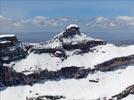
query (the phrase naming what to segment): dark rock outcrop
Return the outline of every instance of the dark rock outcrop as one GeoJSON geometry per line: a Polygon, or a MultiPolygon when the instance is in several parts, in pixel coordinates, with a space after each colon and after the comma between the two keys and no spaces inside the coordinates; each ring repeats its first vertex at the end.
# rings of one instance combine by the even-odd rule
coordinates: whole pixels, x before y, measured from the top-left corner
{"type": "Polygon", "coordinates": [[[131,56],[127,56],[114,58],[108,61],[102,63],[95,66],[95,70],[106,71],[108,71],[115,70],[122,66],[124,67],[125,65],[129,65],[134,64],[134,55],[129,55],[131,56]]]}
{"type": "Polygon", "coordinates": [[[23,46],[24,45],[20,42],[22,41],[18,41],[15,35],[1,35],[0,38],[0,49],[1,47],[0,52],[0,59],[2,63],[8,63],[15,60],[23,58],[27,55],[27,52],[23,46]]]}
{"type": "Polygon", "coordinates": [[[126,97],[131,94],[133,94],[134,96],[134,84],[128,87],[123,91],[120,93],[116,95],[112,96],[112,99],[115,99],[120,100],[126,97]]]}
{"type": "Polygon", "coordinates": [[[0,91],[4,90],[5,88],[6,90],[6,85],[5,87],[0,81],[0,91]]]}
{"type": "Polygon", "coordinates": [[[80,51],[80,52],[76,54],[81,54],[86,53],[93,50],[90,49],[92,48],[99,45],[105,45],[106,43],[105,41],[101,40],[93,40],[93,39],[91,40],[87,38],[86,39],[86,35],[82,34],[80,31],[78,26],[76,25],[71,25],[65,29],[65,31],[59,34],[51,40],[46,42],[47,43],[41,43],[39,44],[41,48],[37,48],[36,46],[32,46],[31,51],[32,52],[39,54],[43,53],[47,53],[52,54],[55,56],[60,58],[61,56],[64,59],[68,58],[67,57],[66,53],[65,53],[66,51],[79,49],[80,51]],[[55,47],[55,43],[60,44],[56,46],[55,47]],[[51,44],[51,46],[46,46],[50,44],[51,44]],[[72,41],[73,40],[75,41],[72,41]]]}
{"type": "Polygon", "coordinates": [[[4,66],[0,66],[0,81],[3,85],[8,86],[16,85],[20,84],[24,84],[25,75],[24,74],[15,72],[12,68],[4,66]]]}
{"type": "Polygon", "coordinates": [[[36,54],[47,53],[52,54],[56,57],[60,57],[61,59],[61,57],[66,58],[67,57],[65,51],[61,48],[56,49],[58,48],[48,48],[36,49],[38,48],[34,49],[34,48],[30,51],[36,53],[36,54]]]}
{"type": "Polygon", "coordinates": [[[69,39],[69,40],[73,39],[74,36],[77,35],[80,37],[82,37],[83,34],[81,33],[78,26],[76,25],[72,25],[68,26],[64,32],[58,36],[57,37],[56,36],[54,40],[58,39],[62,44],[62,48],[66,50],[71,50],[80,49],[84,52],[86,52],[90,51],[90,48],[100,45],[104,45],[107,43],[105,41],[101,41],[100,39],[100,41],[96,40],[82,39],[84,40],[77,41],[77,43],[69,42],[64,42],[63,43],[64,39],[69,39]]]}
{"type": "Polygon", "coordinates": [[[18,85],[22,84],[23,85],[27,84],[31,85],[37,82],[41,82],[39,81],[43,80],[47,81],[48,80],[53,80],[68,79],[75,78],[73,79],[78,79],[85,78],[88,74],[88,73],[92,72],[91,69],[86,69],[73,66],[69,67],[62,68],[61,70],[55,71],[51,71],[45,70],[38,72],[33,73],[28,75],[22,74],[24,73],[19,73],[15,71],[11,68],[5,66],[1,66],[0,69],[0,81],[3,85],[8,86],[18,85]]]}
{"type": "Polygon", "coordinates": [[[89,82],[91,82],[98,83],[99,81],[99,79],[93,80],[90,79],[89,82]]]}
{"type": "MultiPolygon", "coordinates": [[[[85,69],[82,67],[71,66],[69,67],[64,67],[59,70],[55,71],[51,71],[45,70],[36,71],[33,73],[28,75],[22,74],[24,73],[19,73],[15,71],[10,67],[2,66],[0,66],[0,81],[3,85],[8,86],[23,84],[27,84],[31,85],[37,82],[41,82],[43,80],[44,82],[48,80],[57,80],[57,81],[61,79],[73,79],[71,78],[77,79],[86,78],[89,73],[92,74],[97,71],[99,70],[100,71],[109,71],[114,70],[119,68],[119,66],[123,66],[127,64],[128,65],[134,64],[134,55],[132,55],[125,57],[121,57],[115,58],[106,62],[105,62],[101,64],[96,65],[94,70],[89,68],[85,69]]],[[[93,82],[100,82],[97,80],[98,81],[90,80],[88,81],[93,82]]]]}
{"type": "Polygon", "coordinates": [[[26,100],[54,100],[65,99],[65,97],[64,96],[60,96],[56,95],[58,96],[45,95],[44,96],[32,97],[30,98],[26,97],[26,100]]]}
{"type": "Polygon", "coordinates": [[[90,48],[100,45],[104,45],[107,43],[104,41],[96,41],[93,40],[89,41],[83,41],[76,44],[68,43],[70,44],[66,43],[63,43],[63,48],[66,50],[72,50],[79,49],[86,52],[86,51],[90,51],[90,48]]]}
{"type": "Polygon", "coordinates": [[[66,28],[64,32],[63,31],[63,36],[59,38],[66,38],[71,36],[72,37],[77,34],[80,35],[81,35],[81,32],[79,30],[79,26],[75,25],[71,25],[67,27],[66,28]]]}
{"type": "Polygon", "coordinates": [[[0,37],[0,41],[11,41],[9,42],[14,43],[18,41],[16,36],[14,35],[1,35],[0,37]]]}

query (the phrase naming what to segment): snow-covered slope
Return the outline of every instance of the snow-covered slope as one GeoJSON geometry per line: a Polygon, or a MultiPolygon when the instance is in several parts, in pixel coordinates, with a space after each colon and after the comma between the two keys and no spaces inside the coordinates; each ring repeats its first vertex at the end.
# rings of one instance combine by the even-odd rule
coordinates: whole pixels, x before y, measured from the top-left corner
{"type": "MultiPolygon", "coordinates": [[[[106,72],[96,72],[98,73],[91,75],[90,73],[89,76],[87,78],[78,80],[74,79],[63,80],[57,81],[49,81],[43,84],[36,84],[32,86],[25,86],[9,87],[3,91],[1,93],[1,100],[26,100],[26,97],[36,97],[46,95],[54,95],[52,96],[58,95],[62,95],[66,97],[64,100],[75,100],[73,99],[80,100],[95,100],[99,98],[101,98],[101,100],[105,97],[108,98],[104,100],[108,100],[112,96],[121,92],[127,87],[133,84],[134,82],[134,66],[129,66],[125,69],[122,69],[115,71],[104,73],[106,72]],[[88,81],[93,79],[96,80],[97,78],[99,82],[97,83],[88,81]]],[[[133,100],[133,94],[131,97],[131,95],[125,99],[123,100],[133,100]]]]}
{"type": "Polygon", "coordinates": [[[67,60],[66,58],[63,62],[60,58],[54,56],[47,53],[38,54],[30,53],[26,58],[19,61],[11,62],[10,65],[11,66],[18,72],[24,72],[28,71],[29,72],[25,74],[27,74],[33,72],[40,69],[42,70],[47,69],[50,71],[55,71],[61,69],[63,67],[68,67],[73,66],[82,67],[89,68],[87,67],[94,68],[94,65],[98,64],[111,59],[117,57],[125,56],[134,54],[134,45],[123,47],[117,47],[111,44],[109,44],[102,46],[98,46],[91,49],[96,49],[94,50],[96,51],[87,53],[80,55],[81,54],[77,55],[73,54],[74,51],[66,51],[68,55],[67,60]]]}
{"type": "MultiPolygon", "coordinates": [[[[118,47],[112,44],[107,43],[103,40],[91,38],[83,33],[81,33],[78,26],[74,24],[68,26],[65,30],[50,40],[46,42],[42,43],[38,43],[26,45],[28,51],[28,55],[25,58],[12,61],[9,63],[3,63],[3,67],[5,66],[9,68],[17,73],[21,78],[25,80],[24,76],[29,80],[34,79],[35,75],[41,76],[47,77],[48,80],[43,80],[43,77],[39,79],[40,81],[35,82],[30,86],[26,84],[21,85],[19,80],[18,82],[19,86],[4,87],[0,92],[0,96],[1,100],[46,100],[46,96],[61,96],[61,100],[109,100],[109,99],[125,90],[128,87],[134,84],[134,58],[130,59],[129,57],[134,55],[134,45],[125,46],[125,47],[122,46],[118,47]],[[65,70],[63,72],[59,71],[64,68],[71,68],[72,65],[78,68],[83,68],[86,74],[91,68],[92,73],[88,72],[87,77],[82,77],[78,79],[73,77],[69,78],[63,77],[63,74],[72,74],[70,70],[65,70]],[[118,68],[119,65],[124,66],[111,71],[104,72],[100,70],[95,70],[95,66],[106,62],[108,68],[111,64],[110,60],[114,58],[118,59],[120,60],[112,61],[118,68]],[[49,74],[43,74],[49,71],[53,75],[59,75],[57,80],[56,76],[51,81],[49,74]],[[45,71],[43,70],[48,70],[41,75],[40,75],[41,71],[45,71]],[[128,59],[122,57],[127,55],[128,59]],[[128,64],[129,60],[133,63],[128,64]],[[119,59],[121,56],[123,60],[119,59]],[[65,73],[66,71],[70,71],[70,72],[65,73]],[[121,63],[124,61],[126,63],[121,63]]],[[[123,97],[123,100],[134,100],[134,94],[129,94],[123,97]]],[[[79,71],[76,75],[76,78],[79,74],[83,75],[82,71],[79,71]]],[[[57,100],[55,99],[47,99],[50,100],[57,100]]],[[[6,76],[15,75],[13,74],[9,75],[6,76]]],[[[77,70],[73,70],[72,72],[75,71],[77,70]]],[[[116,100],[118,99],[114,98],[116,100]]]]}
{"type": "MultiPolygon", "coordinates": [[[[64,60],[59,57],[54,56],[53,53],[43,53],[37,54],[33,52],[29,53],[29,55],[24,59],[17,61],[12,62],[7,66],[14,67],[12,68],[18,72],[25,72],[25,74],[29,74],[37,70],[42,70],[46,69],[50,71],[54,71],[59,70],[63,67],[75,66],[80,67],[89,68],[94,68],[94,65],[98,64],[116,57],[126,56],[134,54],[134,45],[130,45],[125,47],[116,47],[115,45],[107,43],[105,44],[100,45],[98,44],[95,46],[91,47],[89,51],[85,53],[81,50],[81,47],[86,44],[85,43],[89,42],[90,44],[89,46],[87,45],[85,46],[86,48],[92,46],[92,42],[90,43],[90,41],[93,41],[103,42],[103,40],[98,39],[94,39],[80,32],[77,25],[70,25],[65,31],[59,34],[49,41],[45,42],[47,43],[43,43],[39,44],[39,43],[33,45],[33,48],[37,50],[44,49],[62,49],[66,55],[66,57],[64,60]],[[63,45],[67,45],[71,50],[66,50],[63,45]],[[76,46],[77,46],[77,50],[72,48],[76,46]],[[81,51],[83,53],[77,54],[77,53],[81,51]],[[70,31],[72,29],[73,27],[73,31],[70,31]],[[81,44],[82,42],[82,45],[78,45],[81,44]],[[69,31],[69,34],[68,32],[69,31]]],[[[83,49],[84,51],[85,49],[85,48],[83,49]]]]}

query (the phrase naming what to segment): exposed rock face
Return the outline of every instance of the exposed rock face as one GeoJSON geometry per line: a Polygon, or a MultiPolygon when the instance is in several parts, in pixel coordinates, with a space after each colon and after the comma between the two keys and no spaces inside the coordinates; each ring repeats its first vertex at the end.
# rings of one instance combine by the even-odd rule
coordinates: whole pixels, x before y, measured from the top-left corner
{"type": "Polygon", "coordinates": [[[4,90],[5,89],[7,88],[0,82],[0,91],[4,90]]]}
{"type": "Polygon", "coordinates": [[[26,56],[27,55],[27,51],[24,49],[23,44],[19,41],[17,39],[15,35],[1,35],[0,38],[0,48],[3,48],[1,49],[0,50],[0,58],[1,62],[6,63],[8,63],[14,60],[22,58],[26,56]]]}
{"type": "Polygon", "coordinates": [[[84,51],[88,50],[86,51],[90,51],[90,48],[100,45],[104,45],[107,43],[104,41],[95,41],[91,40],[93,41],[83,41],[79,43],[75,44],[70,44],[72,43],[68,44],[64,44],[63,42],[63,48],[67,50],[79,49],[84,51]]]}
{"type": "Polygon", "coordinates": [[[80,51],[81,52],[76,54],[80,54],[85,53],[92,51],[90,49],[93,47],[100,45],[105,45],[106,43],[105,41],[101,40],[97,40],[90,38],[88,38],[85,34],[81,33],[78,26],[74,24],[73,25],[69,25],[63,32],[59,34],[51,40],[43,44],[40,44],[40,47],[42,48],[35,47],[37,46],[32,46],[31,51],[32,52],[39,53],[37,54],[44,53],[48,53],[52,54],[57,57],[63,57],[65,59],[67,56],[65,52],[70,50],[74,50],[79,49],[80,51]],[[57,52],[57,51],[61,53],[60,54],[58,53],[57,52]]]}
{"type": "Polygon", "coordinates": [[[126,97],[131,94],[134,94],[134,84],[130,86],[125,89],[125,90],[118,94],[111,97],[114,99],[120,100],[126,97]]]}
{"type": "Polygon", "coordinates": [[[32,49],[31,52],[33,52],[37,54],[45,53],[49,53],[54,55],[54,56],[62,58],[60,57],[62,57],[66,58],[66,54],[64,50],[59,48],[58,49],[56,48],[44,48],[40,49],[32,49]]]}
{"type": "MultiPolygon", "coordinates": [[[[38,71],[28,75],[25,75],[21,73],[16,72],[11,68],[4,66],[0,66],[0,81],[3,85],[8,86],[23,84],[27,84],[31,85],[37,82],[40,82],[42,80],[46,80],[44,81],[51,80],[55,80],[66,79],[70,79],[72,78],[77,79],[86,78],[89,73],[92,74],[98,70],[103,71],[110,71],[116,69],[120,68],[118,67],[125,64],[134,64],[134,56],[132,55],[125,57],[119,57],[108,61],[101,64],[96,65],[94,70],[89,68],[85,69],[82,67],[72,66],[68,67],[64,67],[57,71],[52,71],[44,70],[38,71]]],[[[88,80],[91,82],[99,82],[99,80],[88,80]]]]}
{"type": "Polygon", "coordinates": [[[110,60],[102,63],[95,66],[95,70],[105,71],[109,71],[118,69],[118,67],[123,65],[126,66],[124,65],[129,65],[134,64],[134,55],[129,55],[131,56],[122,57],[118,57],[110,60]]]}
{"type": "Polygon", "coordinates": [[[86,69],[73,66],[69,67],[62,68],[61,70],[55,71],[51,71],[45,70],[38,72],[33,73],[28,75],[23,75],[25,74],[15,72],[13,69],[5,66],[1,66],[0,69],[0,74],[1,72],[0,78],[0,82],[6,86],[10,86],[22,84],[27,84],[31,85],[37,82],[40,82],[42,80],[59,80],[63,78],[66,79],[72,79],[70,78],[79,79],[84,78],[89,74],[87,73],[93,72],[89,69],[86,69]]]}
{"type": "Polygon", "coordinates": [[[73,24],[69,25],[66,29],[64,33],[63,31],[63,37],[60,38],[66,38],[70,36],[72,36],[72,37],[77,34],[80,35],[81,35],[80,31],[79,30],[79,26],[75,25],[76,24],[73,24]]]}
{"type": "Polygon", "coordinates": [[[14,43],[18,41],[15,35],[0,35],[0,42],[4,41],[8,41],[12,43],[14,43]]]}
{"type": "Polygon", "coordinates": [[[8,86],[16,85],[21,84],[25,84],[23,83],[24,79],[25,76],[23,74],[15,72],[13,69],[5,66],[0,66],[0,81],[3,85],[8,86]]]}
{"type": "Polygon", "coordinates": [[[26,100],[56,100],[65,99],[65,97],[64,96],[60,96],[56,95],[58,96],[44,95],[46,96],[40,96],[36,97],[26,98],[26,100]]]}

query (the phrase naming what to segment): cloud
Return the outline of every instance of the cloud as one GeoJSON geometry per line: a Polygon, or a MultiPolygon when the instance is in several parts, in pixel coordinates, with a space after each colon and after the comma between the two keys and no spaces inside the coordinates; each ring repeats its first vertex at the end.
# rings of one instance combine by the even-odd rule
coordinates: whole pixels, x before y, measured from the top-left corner
{"type": "Polygon", "coordinates": [[[12,24],[13,22],[13,26],[18,27],[22,27],[28,24],[31,24],[31,19],[26,19],[28,20],[19,20],[14,22],[13,20],[12,24]]]}
{"type": "Polygon", "coordinates": [[[24,24],[30,23],[32,19],[29,19],[25,20],[21,20],[20,22],[24,24]]]}
{"type": "Polygon", "coordinates": [[[101,17],[97,17],[91,20],[93,20],[92,24],[91,22],[89,22],[86,24],[88,27],[95,28],[119,28],[130,27],[128,26],[134,27],[134,16],[119,16],[112,18],[103,17],[99,16],[101,17]]]}
{"type": "Polygon", "coordinates": [[[118,15],[117,20],[122,21],[134,21],[134,16],[119,16],[118,15]]]}
{"type": "Polygon", "coordinates": [[[116,24],[112,22],[110,22],[109,25],[109,27],[116,27],[116,24]]]}
{"type": "Polygon", "coordinates": [[[92,28],[104,28],[102,29],[107,28],[112,28],[116,27],[116,23],[114,22],[115,21],[108,18],[104,17],[99,16],[101,17],[97,17],[91,20],[93,20],[93,21],[86,24],[88,26],[92,28]]]}
{"type": "Polygon", "coordinates": [[[22,27],[24,25],[20,22],[16,22],[12,24],[16,27],[22,27]]]}
{"type": "Polygon", "coordinates": [[[85,30],[92,29],[96,30],[97,29],[119,29],[125,29],[125,27],[127,27],[126,30],[131,28],[131,30],[134,30],[134,16],[124,16],[110,17],[112,18],[100,16],[96,17],[84,18],[74,18],[66,17],[52,18],[41,16],[35,16],[34,18],[24,19],[16,19],[5,17],[1,15],[0,16],[0,23],[3,29],[1,30],[6,29],[14,30],[18,28],[19,29],[28,30],[28,31],[32,30],[37,31],[43,30],[44,32],[44,29],[48,31],[49,31],[53,29],[56,29],[52,31],[58,31],[60,30],[69,24],[74,23],[79,25],[85,30]],[[14,27],[16,28],[13,28],[14,27]],[[61,26],[61,29],[60,28],[61,26]]]}
{"type": "Polygon", "coordinates": [[[37,16],[33,19],[33,23],[38,26],[45,26],[45,23],[47,18],[42,16],[37,16]]]}
{"type": "Polygon", "coordinates": [[[60,18],[59,17],[59,21],[67,22],[69,19],[70,18],[64,17],[60,18]]]}
{"type": "Polygon", "coordinates": [[[96,19],[96,23],[99,23],[108,21],[108,18],[102,17],[96,17],[95,21],[96,19]]]}
{"type": "Polygon", "coordinates": [[[0,15],[0,24],[4,22],[6,19],[4,16],[0,15]]]}
{"type": "Polygon", "coordinates": [[[123,23],[127,25],[131,25],[134,26],[134,16],[118,16],[117,19],[118,22],[123,23]]]}
{"type": "Polygon", "coordinates": [[[44,26],[44,27],[51,26],[57,26],[62,24],[62,21],[66,21],[67,20],[62,18],[61,20],[57,19],[49,18],[42,16],[36,16],[33,20],[34,25],[41,26],[41,27],[44,26]]]}

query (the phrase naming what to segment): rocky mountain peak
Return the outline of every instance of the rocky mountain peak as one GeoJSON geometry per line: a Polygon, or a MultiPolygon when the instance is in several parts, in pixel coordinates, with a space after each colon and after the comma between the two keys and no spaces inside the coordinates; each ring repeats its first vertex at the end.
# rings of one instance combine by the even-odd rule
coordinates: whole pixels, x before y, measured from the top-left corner
{"type": "Polygon", "coordinates": [[[11,45],[17,42],[18,41],[15,35],[0,35],[0,46],[2,49],[3,45],[11,45]]]}
{"type": "Polygon", "coordinates": [[[72,44],[84,41],[93,40],[93,39],[84,34],[80,32],[80,29],[78,25],[74,24],[71,24],[65,28],[65,30],[56,36],[50,41],[55,42],[57,42],[68,43],[66,44],[70,43],[74,43],[72,44]]]}
{"type": "Polygon", "coordinates": [[[91,48],[94,47],[98,46],[99,45],[105,45],[106,43],[105,41],[97,39],[94,39],[82,33],[81,33],[79,29],[80,29],[78,25],[72,24],[70,24],[70,25],[66,27],[64,31],[59,34],[52,39],[48,41],[45,43],[38,44],[32,47],[32,51],[34,51],[36,53],[51,53],[55,55],[56,52],[56,56],[59,55],[57,56],[61,55],[65,57],[66,59],[67,55],[64,53],[67,51],[74,50],[78,50],[77,54],[87,53],[87,52],[91,51],[91,48]],[[58,50],[58,54],[57,52],[58,50]],[[60,54],[59,52],[60,50],[60,54]]]}
{"type": "Polygon", "coordinates": [[[80,35],[81,34],[79,30],[79,26],[75,24],[70,24],[70,25],[66,27],[66,29],[64,33],[64,35],[68,36],[69,35],[76,35],[76,34],[80,35]]]}
{"type": "Polygon", "coordinates": [[[21,58],[26,56],[27,52],[28,51],[25,51],[22,43],[20,42],[22,41],[18,41],[17,37],[14,35],[0,35],[0,49],[1,47],[0,52],[0,58],[1,62],[6,62],[4,63],[8,62],[7,63],[14,60],[21,58]]]}
{"type": "Polygon", "coordinates": [[[79,26],[75,24],[70,24],[70,25],[66,27],[64,31],[59,34],[49,41],[48,40],[47,47],[52,48],[63,47],[63,48],[67,46],[67,47],[70,46],[72,47],[70,48],[74,48],[74,46],[79,45],[88,45],[86,44],[94,45],[94,43],[96,47],[96,43],[98,45],[105,44],[103,40],[98,39],[94,39],[90,37],[85,34],[81,33],[80,30],[79,26]]]}

